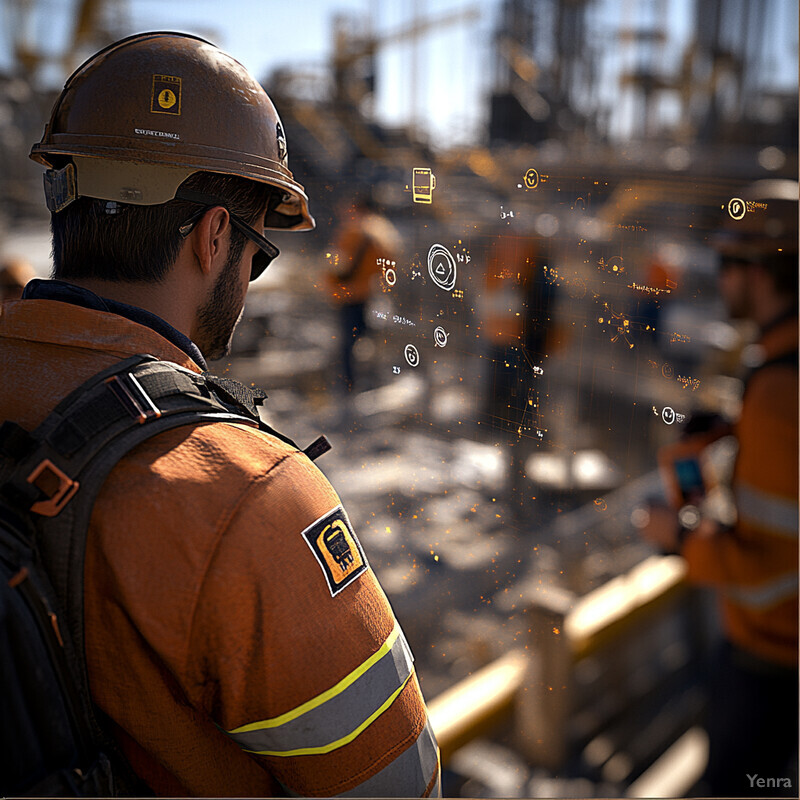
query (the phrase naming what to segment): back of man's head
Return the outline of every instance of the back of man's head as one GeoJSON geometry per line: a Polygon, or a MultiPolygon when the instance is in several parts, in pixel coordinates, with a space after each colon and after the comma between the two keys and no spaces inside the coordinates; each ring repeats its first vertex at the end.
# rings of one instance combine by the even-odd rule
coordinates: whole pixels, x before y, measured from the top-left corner
{"type": "MultiPolygon", "coordinates": [[[[81,196],[60,212],[51,214],[51,228],[53,239],[53,278],[70,281],[91,279],[118,282],[160,282],[177,258],[183,239],[178,229],[197,210],[197,206],[182,200],[174,199],[162,204],[148,206],[127,204],[81,196]]],[[[181,187],[223,198],[230,212],[238,215],[250,224],[254,224],[273,201],[275,190],[270,186],[241,178],[199,171],[185,180],[181,187]]],[[[231,257],[237,261],[245,244],[245,237],[234,229],[231,233],[231,257]]]]}
{"type": "MultiPolygon", "coordinates": [[[[286,140],[280,119],[268,95],[240,63],[205,40],[181,33],[157,32],[130,36],[98,52],[72,74],[55,104],[41,141],[32,147],[31,158],[49,167],[45,176],[45,191],[52,218],[56,278],[136,282],[161,280],[177,256],[182,240],[178,230],[197,210],[198,204],[174,198],[179,187],[222,200],[227,209],[251,225],[266,212],[264,227],[291,230],[313,228],[304,191],[289,172],[286,140]]],[[[245,239],[234,230],[231,247],[243,248],[245,239]]]]}

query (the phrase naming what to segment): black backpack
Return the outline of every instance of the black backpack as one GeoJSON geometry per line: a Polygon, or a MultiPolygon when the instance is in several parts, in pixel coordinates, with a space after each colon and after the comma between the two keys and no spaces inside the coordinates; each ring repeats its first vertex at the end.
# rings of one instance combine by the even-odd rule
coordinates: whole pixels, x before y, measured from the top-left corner
{"type": "MultiPolygon", "coordinates": [[[[134,775],[107,729],[107,722],[90,700],[84,652],[83,572],[87,530],[95,498],[112,467],[136,445],[167,428],[207,421],[233,421],[259,427],[295,447],[293,442],[261,422],[256,407],[267,395],[230,380],[196,373],[146,355],[132,357],[96,375],[66,397],[32,434],[12,422],[0,425],[0,703],[2,707],[0,795],[71,796],[147,795],[152,791],[134,775]]],[[[312,460],[331,447],[322,436],[304,451],[312,460]]]]}

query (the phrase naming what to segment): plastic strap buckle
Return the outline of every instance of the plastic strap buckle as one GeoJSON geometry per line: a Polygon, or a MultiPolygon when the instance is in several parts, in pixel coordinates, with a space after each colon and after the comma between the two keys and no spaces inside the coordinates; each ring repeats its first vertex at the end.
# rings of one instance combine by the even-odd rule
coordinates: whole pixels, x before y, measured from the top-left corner
{"type": "Polygon", "coordinates": [[[124,377],[128,378],[129,386],[118,374],[106,379],[105,383],[130,415],[141,425],[149,420],[161,417],[162,413],[132,373],[126,373],[124,377]]]}
{"type": "Polygon", "coordinates": [[[38,501],[31,506],[31,511],[46,517],[53,517],[57,515],[75,494],[79,487],[79,483],[68,476],[49,459],[44,459],[28,476],[26,480],[48,496],[46,500],[38,501]]]}
{"type": "Polygon", "coordinates": [[[74,164],[70,162],[63,169],[48,169],[44,174],[44,188],[47,207],[53,213],[59,213],[77,198],[76,177],[74,164]]]}

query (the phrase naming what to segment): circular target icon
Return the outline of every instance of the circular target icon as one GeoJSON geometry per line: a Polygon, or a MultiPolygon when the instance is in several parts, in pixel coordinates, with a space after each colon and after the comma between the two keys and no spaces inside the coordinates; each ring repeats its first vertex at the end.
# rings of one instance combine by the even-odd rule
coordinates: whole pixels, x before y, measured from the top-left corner
{"type": "Polygon", "coordinates": [[[437,326],[434,331],[434,339],[436,346],[441,347],[445,347],[448,339],[448,335],[442,326],[437,326]]]}
{"type": "Polygon", "coordinates": [[[676,412],[672,408],[668,406],[662,410],[662,419],[665,424],[670,425],[674,423],[676,418],[676,412]]]}
{"type": "Polygon", "coordinates": [[[442,245],[437,243],[430,247],[427,258],[429,275],[437,286],[446,291],[452,290],[455,284],[457,272],[455,259],[451,253],[442,245]]]}
{"type": "Polygon", "coordinates": [[[746,210],[746,203],[740,198],[734,197],[729,200],[727,207],[729,215],[735,220],[740,220],[745,216],[746,210]]]}
{"type": "Polygon", "coordinates": [[[391,268],[387,268],[384,274],[384,278],[387,285],[391,287],[396,284],[397,278],[395,270],[391,268]]]}
{"type": "Polygon", "coordinates": [[[409,344],[405,346],[404,354],[405,358],[410,367],[414,367],[418,366],[419,362],[419,354],[417,349],[413,344],[409,344]]]}
{"type": "Polygon", "coordinates": [[[540,178],[538,172],[533,168],[529,168],[526,172],[524,176],[524,181],[526,188],[533,189],[537,187],[539,183],[540,178]]]}

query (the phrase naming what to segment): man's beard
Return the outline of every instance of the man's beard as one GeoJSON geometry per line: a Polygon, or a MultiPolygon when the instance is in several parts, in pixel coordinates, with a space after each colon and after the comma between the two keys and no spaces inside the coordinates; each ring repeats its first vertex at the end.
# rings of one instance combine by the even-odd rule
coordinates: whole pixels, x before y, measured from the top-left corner
{"type": "Polygon", "coordinates": [[[244,242],[238,247],[231,245],[225,265],[213,287],[209,298],[198,314],[198,345],[207,360],[217,360],[229,354],[234,331],[242,315],[244,306],[244,294],[239,277],[240,263],[244,242]]]}

